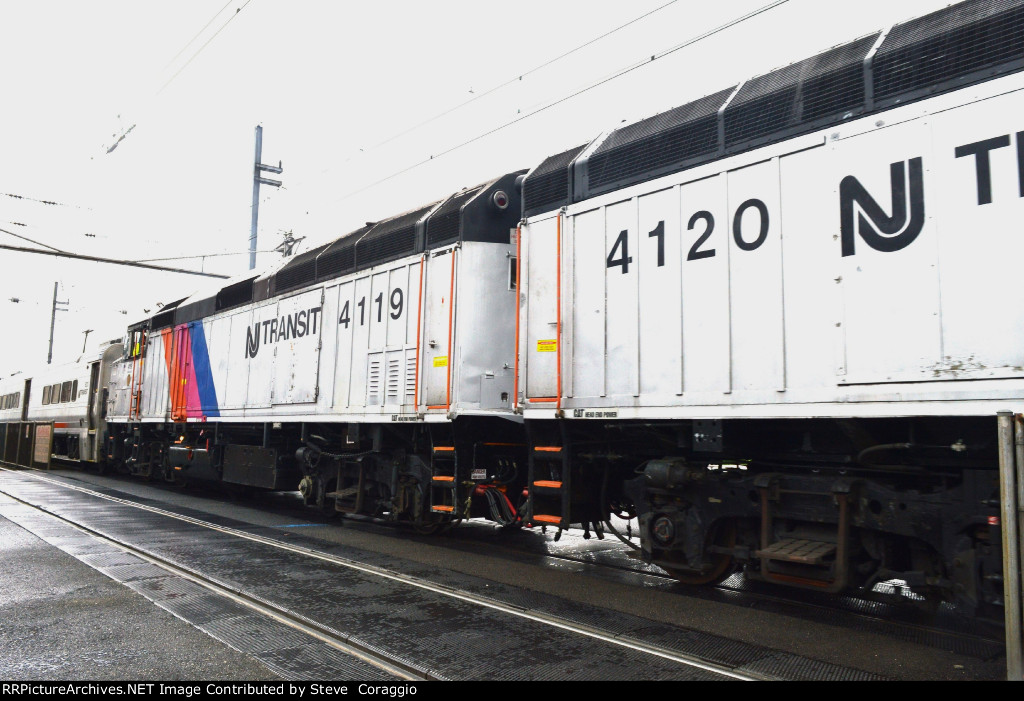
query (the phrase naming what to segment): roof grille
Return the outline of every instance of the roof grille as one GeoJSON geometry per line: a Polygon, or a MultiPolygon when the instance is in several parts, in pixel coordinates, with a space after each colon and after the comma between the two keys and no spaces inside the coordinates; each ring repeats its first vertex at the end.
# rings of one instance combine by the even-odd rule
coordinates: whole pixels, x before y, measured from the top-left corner
{"type": "Polygon", "coordinates": [[[908,101],[980,80],[988,75],[1020,69],[1024,63],[1024,3],[1020,0],[977,0],[951,6],[925,16],[896,25],[881,44],[872,64],[874,97],[877,102],[887,105],[908,101]]]}
{"type": "Polygon", "coordinates": [[[296,256],[279,270],[276,274],[275,290],[279,293],[314,283],[316,279],[316,257],[327,248],[328,244],[296,256]]]}
{"type": "Polygon", "coordinates": [[[526,177],[523,186],[523,215],[527,216],[553,210],[568,204],[569,192],[569,180],[568,165],[587,147],[587,143],[547,158],[526,177]]]}
{"type": "Polygon", "coordinates": [[[418,250],[416,224],[439,203],[435,202],[425,207],[409,212],[379,223],[362,236],[356,244],[356,259],[358,266],[362,268],[396,259],[403,256],[415,254],[418,250]]]}
{"type": "Polygon", "coordinates": [[[725,146],[728,151],[740,145],[752,146],[846,119],[864,111],[865,99],[863,61],[881,32],[876,33],[750,80],[744,84],[724,112],[725,146]]]}
{"type": "Polygon", "coordinates": [[[655,177],[681,169],[699,160],[709,160],[719,150],[717,120],[717,111],[735,88],[730,88],[614,131],[587,160],[589,193],[594,194],[655,177]]]}
{"type": "Polygon", "coordinates": [[[449,198],[428,220],[426,232],[426,247],[431,248],[441,244],[457,240],[460,232],[460,218],[462,206],[483,188],[483,185],[467,189],[449,198]]]}
{"type": "Polygon", "coordinates": [[[371,229],[374,224],[368,224],[363,227],[344,236],[330,244],[318,257],[316,261],[316,278],[318,282],[337,277],[355,270],[355,245],[361,236],[371,229]]]}

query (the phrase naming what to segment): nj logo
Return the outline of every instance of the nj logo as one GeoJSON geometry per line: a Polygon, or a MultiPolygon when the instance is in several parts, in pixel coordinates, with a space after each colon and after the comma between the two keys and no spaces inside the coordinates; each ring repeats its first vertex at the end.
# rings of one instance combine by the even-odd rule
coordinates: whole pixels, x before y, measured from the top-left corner
{"type": "Polygon", "coordinates": [[[922,158],[916,157],[905,163],[901,161],[890,164],[892,214],[888,215],[854,176],[847,176],[840,182],[841,233],[842,257],[854,255],[856,233],[871,247],[882,252],[893,252],[903,249],[915,240],[922,230],[925,218],[922,166],[922,158]]]}

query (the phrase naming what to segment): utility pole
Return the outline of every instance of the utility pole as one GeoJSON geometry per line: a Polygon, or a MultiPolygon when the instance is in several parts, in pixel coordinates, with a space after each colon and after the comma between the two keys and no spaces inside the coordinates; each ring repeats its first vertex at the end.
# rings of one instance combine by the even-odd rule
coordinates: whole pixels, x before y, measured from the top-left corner
{"type": "Polygon", "coordinates": [[[91,329],[87,329],[82,332],[84,333],[83,346],[82,352],[84,355],[86,348],[88,335],[94,330],[91,329]]]}
{"type": "Polygon", "coordinates": [[[261,177],[261,170],[279,174],[283,172],[280,159],[277,167],[261,164],[262,140],[262,125],[257,125],[255,129],[255,150],[253,196],[251,233],[249,241],[249,249],[250,255],[249,266],[250,270],[255,268],[257,244],[257,230],[260,184],[265,184],[281,188],[281,181],[261,177]]]}
{"type": "Polygon", "coordinates": [[[52,350],[55,325],[55,316],[57,311],[67,311],[67,308],[59,308],[58,305],[65,305],[69,304],[69,301],[57,301],[57,295],[59,282],[54,282],[54,288],[51,318],[51,324],[49,340],[49,347],[47,364],[51,364],[52,360],[52,350]]]}

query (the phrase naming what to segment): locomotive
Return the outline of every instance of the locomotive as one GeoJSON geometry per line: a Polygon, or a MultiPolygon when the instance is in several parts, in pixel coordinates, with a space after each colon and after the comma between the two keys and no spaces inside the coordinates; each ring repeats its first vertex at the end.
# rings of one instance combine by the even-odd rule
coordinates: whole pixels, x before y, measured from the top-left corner
{"type": "Polygon", "coordinates": [[[582,528],[603,536],[613,515],[639,519],[642,557],[690,585],[718,582],[741,568],[746,577],[817,591],[865,590],[895,579],[930,602],[951,601],[978,616],[999,618],[1003,603],[997,413],[1024,411],[1024,311],[1012,302],[1024,198],[1024,1],[969,0],[877,32],[635,123],[623,125],[540,163],[363,227],[257,274],[252,271],[163,307],[82,365],[62,415],[64,376],[11,377],[0,383],[5,460],[17,461],[16,431],[25,423],[48,422],[62,434],[54,453],[147,478],[212,481],[272,490],[299,489],[307,505],[332,514],[358,514],[397,521],[429,534],[473,517],[508,527],[582,528]]]}

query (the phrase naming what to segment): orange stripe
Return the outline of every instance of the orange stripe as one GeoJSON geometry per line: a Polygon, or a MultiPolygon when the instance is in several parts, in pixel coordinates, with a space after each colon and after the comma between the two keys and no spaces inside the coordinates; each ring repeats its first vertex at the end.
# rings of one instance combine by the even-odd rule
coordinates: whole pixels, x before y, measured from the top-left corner
{"type": "Polygon", "coordinates": [[[516,285],[516,312],[515,335],[514,372],[514,383],[513,404],[515,408],[518,408],[519,365],[520,321],[520,306],[522,259],[521,258],[521,226],[517,226],[516,260],[517,262],[516,285]]]}
{"type": "Polygon", "coordinates": [[[454,477],[452,476],[434,476],[432,481],[454,482],[454,477]]]}
{"type": "Polygon", "coordinates": [[[533,520],[538,522],[551,523],[557,524],[561,523],[561,518],[557,516],[543,515],[534,515],[533,520]]]}
{"type": "Polygon", "coordinates": [[[428,405],[427,408],[428,410],[439,409],[446,409],[449,407],[445,405],[428,405]]]}
{"type": "Polygon", "coordinates": [[[453,512],[454,508],[455,507],[451,506],[437,505],[439,506],[431,506],[431,510],[435,512],[453,512]]]}
{"type": "Polygon", "coordinates": [[[445,451],[454,451],[454,447],[446,446],[437,446],[433,448],[434,452],[445,451]]]}
{"type": "Polygon", "coordinates": [[[414,393],[414,409],[418,411],[418,389],[420,361],[420,351],[422,308],[423,284],[424,273],[425,255],[422,255],[419,268],[419,295],[417,317],[417,324],[415,360],[414,393]]]}
{"type": "Polygon", "coordinates": [[[553,398],[527,398],[527,401],[532,402],[557,402],[559,401],[557,397],[553,398]]]}
{"type": "Polygon", "coordinates": [[[67,428],[69,424],[62,422],[57,422],[53,423],[53,428],[67,428]]]}
{"type": "Polygon", "coordinates": [[[551,481],[543,480],[541,481],[536,481],[533,483],[535,487],[556,488],[561,488],[562,485],[562,481],[551,481]]]}
{"type": "Polygon", "coordinates": [[[446,398],[447,408],[450,408],[451,382],[450,378],[452,361],[451,353],[452,347],[452,325],[454,305],[454,281],[456,268],[455,253],[454,247],[451,253],[451,277],[449,303],[449,318],[448,341],[448,362],[446,366],[447,373],[446,388],[447,393],[446,398]]]}
{"type": "Polygon", "coordinates": [[[557,395],[557,402],[556,409],[560,409],[560,399],[562,395],[562,346],[561,339],[562,331],[561,308],[561,220],[562,216],[560,212],[557,217],[556,249],[556,285],[557,321],[556,340],[557,338],[556,357],[557,366],[556,371],[557,395]]]}
{"type": "Polygon", "coordinates": [[[535,451],[546,452],[561,452],[563,447],[553,446],[555,447],[547,446],[539,446],[534,448],[535,451]]]}

